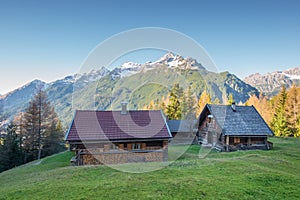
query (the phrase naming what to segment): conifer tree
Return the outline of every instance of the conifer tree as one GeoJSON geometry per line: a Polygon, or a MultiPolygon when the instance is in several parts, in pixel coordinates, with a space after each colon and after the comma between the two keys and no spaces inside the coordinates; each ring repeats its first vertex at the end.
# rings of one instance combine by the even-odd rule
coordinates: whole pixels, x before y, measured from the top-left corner
{"type": "Polygon", "coordinates": [[[220,103],[220,101],[218,97],[217,96],[213,102],[213,104],[219,105],[220,103]]]}
{"type": "Polygon", "coordinates": [[[259,100],[255,94],[251,95],[247,101],[244,103],[248,106],[249,106],[253,105],[256,109],[258,107],[259,101],[259,100]]]}
{"type": "Polygon", "coordinates": [[[296,134],[295,132],[294,137],[300,137],[300,117],[298,117],[298,120],[296,125],[297,129],[296,134]]]}
{"type": "Polygon", "coordinates": [[[16,133],[16,126],[12,123],[8,125],[5,138],[4,137],[3,145],[0,146],[0,172],[22,164],[22,153],[20,149],[19,141],[20,141],[17,134],[16,133]]]}
{"type": "Polygon", "coordinates": [[[192,117],[192,120],[195,116],[196,103],[196,99],[195,95],[192,94],[191,88],[190,85],[185,93],[184,98],[185,99],[183,107],[183,118],[186,119],[191,119],[192,117]]]}
{"type": "Polygon", "coordinates": [[[46,156],[52,155],[52,154],[60,152],[64,149],[63,140],[63,130],[61,121],[58,118],[56,113],[55,113],[53,107],[52,110],[53,114],[51,117],[51,126],[47,129],[45,133],[45,137],[43,143],[43,157],[46,156]]]}
{"type": "Polygon", "coordinates": [[[165,113],[166,113],[166,110],[167,106],[166,105],[168,104],[166,104],[168,100],[166,100],[163,96],[162,99],[159,105],[161,110],[165,113]]]}
{"type": "Polygon", "coordinates": [[[275,104],[275,112],[273,118],[272,117],[271,127],[273,130],[276,136],[290,136],[290,132],[287,126],[287,121],[285,113],[286,102],[287,96],[286,89],[284,85],[282,85],[282,88],[279,94],[278,95],[277,100],[275,104]]]}
{"type": "Polygon", "coordinates": [[[271,111],[270,113],[271,108],[270,103],[269,103],[267,98],[261,93],[260,92],[259,98],[254,94],[250,96],[248,100],[246,101],[245,105],[250,106],[254,106],[256,109],[267,123],[270,124],[271,118],[271,111]]]}
{"type": "Polygon", "coordinates": [[[300,108],[298,99],[300,94],[297,93],[297,89],[295,84],[293,84],[291,88],[289,90],[287,94],[286,106],[285,110],[287,122],[287,125],[292,135],[296,135],[298,130],[297,123],[298,125],[298,119],[300,115],[300,108]]]}
{"type": "Polygon", "coordinates": [[[180,88],[179,84],[174,84],[174,85],[170,92],[169,96],[169,104],[168,104],[166,109],[166,113],[169,119],[174,119],[178,120],[181,119],[182,115],[182,109],[181,105],[180,100],[182,96],[183,92],[182,88],[180,88]]]}
{"type": "Polygon", "coordinates": [[[230,93],[228,99],[227,104],[230,105],[235,102],[234,98],[232,93],[230,93]]]}
{"type": "Polygon", "coordinates": [[[199,116],[206,104],[210,104],[211,102],[211,98],[209,93],[205,90],[204,90],[200,96],[198,101],[196,113],[196,116],[199,116]]]}
{"type": "Polygon", "coordinates": [[[42,151],[46,135],[53,131],[52,125],[56,122],[53,121],[56,115],[53,108],[48,100],[46,92],[39,90],[37,94],[34,97],[29,103],[29,105],[24,114],[23,125],[24,129],[23,142],[23,147],[25,154],[25,162],[36,159],[40,159],[42,155],[42,151]]]}
{"type": "Polygon", "coordinates": [[[16,133],[18,134],[19,142],[20,149],[23,151],[23,143],[24,129],[24,125],[23,121],[24,117],[24,114],[25,113],[21,112],[15,116],[13,120],[13,124],[17,125],[16,126],[16,133]]]}

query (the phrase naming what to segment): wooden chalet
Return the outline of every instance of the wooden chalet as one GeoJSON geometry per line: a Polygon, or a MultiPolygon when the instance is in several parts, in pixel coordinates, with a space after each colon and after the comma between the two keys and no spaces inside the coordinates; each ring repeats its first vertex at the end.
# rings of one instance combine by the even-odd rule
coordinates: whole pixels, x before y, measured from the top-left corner
{"type": "Polygon", "coordinates": [[[195,124],[196,124],[195,121],[197,120],[167,120],[167,122],[168,126],[173,138],[171,142],[171,145],[182,144],[197,144],[196,135],[197,130],[195,124]]]}
{"type": "Polygon", "coordinates": [[[200,142],[202,146],[213,147],[219,150],[224,151],[242,150],[251,149],[272,149],[272,143],[267,141],[268,137],[274,135],[272,131],[257,111],[254,106],[237,106],[233,103],[231,106],[221,105],[215,105],[207,104],[201,113],[199,117],[198,130],[197,134],[200,142]]]}
{"type": "Polygon", "coordinates": [[[65,140],[70,144],[70,150],[75,151],[76,157],[72,158],[72,162],[77,165],[102,164],[116,164],[134,162],[167,161],[168,157],[168,142],[172,137],[165,120],[163,113],[157,110],[142,110],[128,111],[123,103],[121,111],[92,111],[80,110],[76,111],[74,118],[68,131],[65,140]]]}

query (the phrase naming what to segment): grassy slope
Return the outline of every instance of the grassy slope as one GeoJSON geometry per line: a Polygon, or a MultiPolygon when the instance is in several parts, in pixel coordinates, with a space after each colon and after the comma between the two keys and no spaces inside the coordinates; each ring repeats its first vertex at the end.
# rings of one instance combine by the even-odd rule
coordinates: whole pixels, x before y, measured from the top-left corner
{"type": "Polygon", "coordinates": [[[198,159],[199,146],[193,146],[187,151],[185,155],[168,167],[161,170],[147,173],[137,174],[132,174],[118,171],[105,166],[95,166],[73,167],[69,166],[69,160],[72,155],[70,152],[64,153],[44,159],[39,165],[32,165],[32,163],[4,172],[0,174],[0,199],[118,199],[130,199],[134,198],[165,199],[300,199],[300,140],[292,138],[286,139],[272,138],[275,148],[271,151],[249,151],[226,153],[211,152],[206,159],[198,159]]]}

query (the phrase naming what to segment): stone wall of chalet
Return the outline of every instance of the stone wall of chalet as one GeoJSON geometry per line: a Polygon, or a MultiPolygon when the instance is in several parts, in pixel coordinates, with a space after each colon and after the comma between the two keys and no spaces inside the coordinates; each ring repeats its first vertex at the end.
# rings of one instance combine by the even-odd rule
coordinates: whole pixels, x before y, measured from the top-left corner
{"type": "Polygon", "coordinates": [[[160,162],[165,161],[168,159],[167,155],[168,155],[166,150],[159,150],[161,151],[143,152],[138,152],[122,151],[108,152],[98,153],[81,154],[80,157],[79,161],[79,165],[87,165],[106,164],[120,164],[124,163],[141,162],[160,162]]]}

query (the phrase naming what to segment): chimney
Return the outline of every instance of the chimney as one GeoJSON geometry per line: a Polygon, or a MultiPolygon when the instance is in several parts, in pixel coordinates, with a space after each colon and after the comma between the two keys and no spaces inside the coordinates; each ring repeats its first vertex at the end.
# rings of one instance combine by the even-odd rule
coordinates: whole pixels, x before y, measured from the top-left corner
{"type": "Polygon", "coordinates": [[[127,104],[129,103],[125,102],[121,102],[121,106],[122,108],[121,113],[122,115],[126,115],[127,113],[127,104]]]}
{"type": "Polygon", "coordinates": [[[231,109],[232,107],[233,112],[236,112],[236,107],[235,102],[232,102],[231,109]]]}

